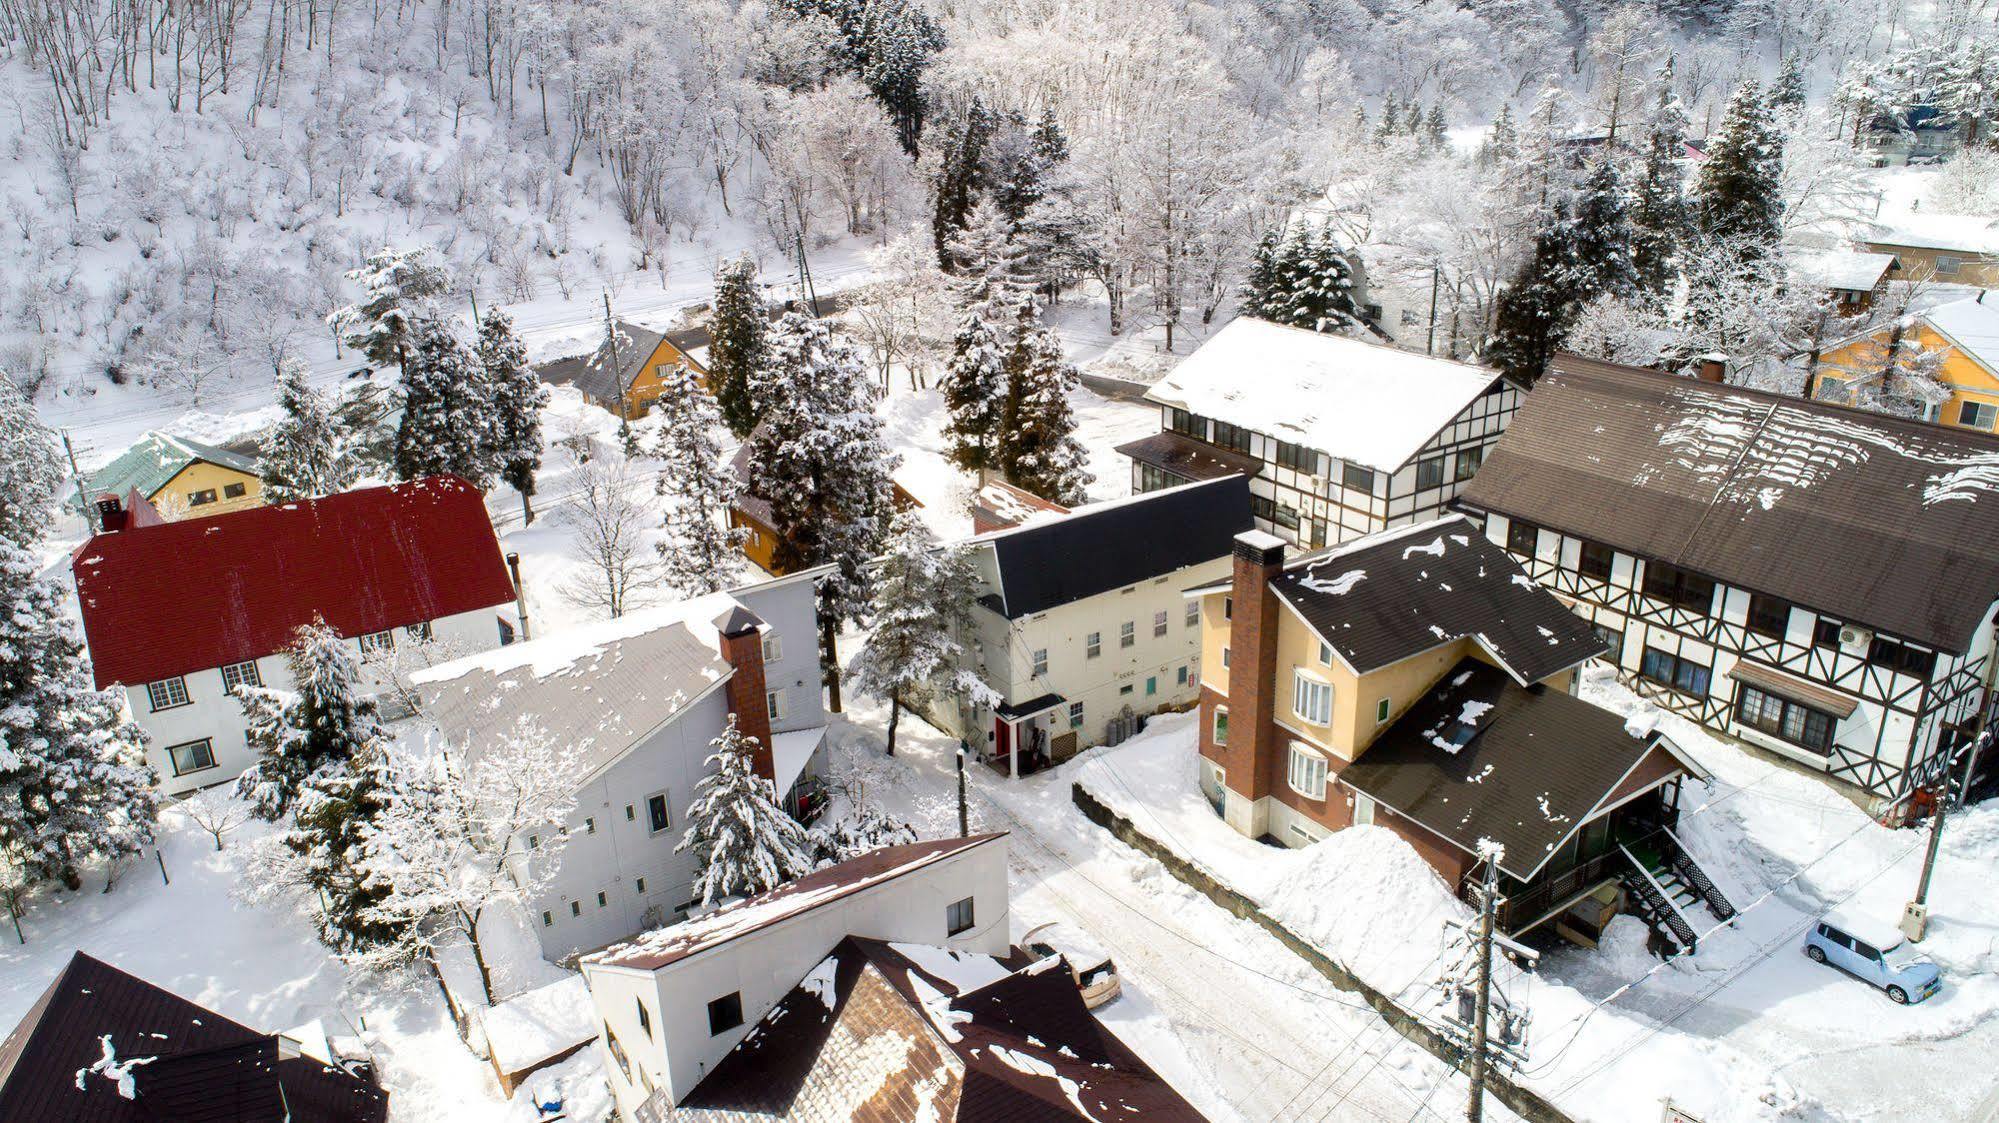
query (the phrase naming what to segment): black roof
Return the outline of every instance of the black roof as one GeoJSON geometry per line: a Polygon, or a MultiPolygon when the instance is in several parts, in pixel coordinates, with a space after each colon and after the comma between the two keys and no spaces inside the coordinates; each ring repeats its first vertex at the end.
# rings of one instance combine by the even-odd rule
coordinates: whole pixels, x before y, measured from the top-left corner
{"type": "Polygon", "coordinates": [[[1975,432],[1563,355],[1537,384],[1460,499],[1466,507],[1495,512],[1704,574],[1717,580],[1952,652],[1963,653],[1999,592],[1999,438],[1975,432]]]}
{"type": "Polygon", "coordinates": [[[1271,585],[1356,672],[1363,674],[1461,638],[1473,638],[1525,683],[1532,683],[1605,652],[1606,646],[1579,617],[1526,576],[1520,565],[1463,516],[1453,516],[1417,526],[1378,533],[1291,563],[1271,585]]]}
{"type": "Polygon", "coordinates": [[[993,550],[1001,587],[995,590],[998,604],[983,602],[1011,620],[1230,555],[1234,536],[1253,527],[1247,478],[1239,475],[1164,490],[1077,509],[1073,514],[1018,528],[999,531],[980,539],[993,550]]]}
{"type": "Polygon", "coordinates": [[[1197,440],[1169,430],[1162,431],[1116,447],[1115,451],[1137,462],[1150,465],[1186,480],[1209,480],[1233,474],[1255,476],[1261,469],[1261,462],[1255,458],[1197,440]]]}
{"type": "Polygon", "coordinates": [[[66,1123],[149,1123],[169,1119],[184,1123],[286,1119],[296,1123],[380,1123],[387,1118],[387,1095],[373,1084],[309,1057],[282,1057],[278,1037],[251,1029],[79,952],[0,1046],[0,1120],[62,1120],[66,1123]],[[130,1100],[121,1095],[115,1080],[86,1071],[103,1056],[107,1036],[116,1059],[156,1058],[130,1069],[136,1092],[130,1100]]]}
{"type": "Polygon", "coordinates": [[[1495,666],[1467,657],[1338,775],[1339,780],[1472,854],[1483,837],[1503,844],[1502,871],[1527,881],[1662,739],[1654,732],[1641,737],[1628,733],[1622,716],[1546,686],[1521,687],[1495,666]]]}

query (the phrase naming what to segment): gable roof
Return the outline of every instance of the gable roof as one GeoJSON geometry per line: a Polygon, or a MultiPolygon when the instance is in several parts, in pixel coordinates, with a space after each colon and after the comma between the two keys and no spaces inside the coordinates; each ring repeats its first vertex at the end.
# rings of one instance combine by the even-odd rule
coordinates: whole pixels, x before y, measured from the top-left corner
{"type": "Polygon", "coordinates": [[[713,912],[647,933],[584,957],[584,963],[653,971],[882,883],[919,870],[946,858],[1006,836],[1000,832],[879,848],[853,859],[827,866],[763,894],[727,905],[713,912]]]}
{"type": "Polygon", "coordinates": [[[1378,532],[1327,552],[1298,559],[1272,581],[1273,590],[1361,675],[1458,639],[1472,638],[1522,684],[1533,683],[1605,652],[1606,646],[1575,613],[1527,577],[1520,565],[1463,516],[1451,516],[1414,527],[1378,532]]]}
{"type": "Polygon", "coordinates": [[[1234,535],[1253,527],[1248,480],[1239,475],[1078,507],[1072,513],[972,539],[992,551],[1000,587],[982,601],[1009,621],[1230,555],[1234,535]]]}
{"type": "Polygon", "coordinates": [[[1414,457],[1437,433],[1502,379],[1494,370],[1397,349],[1391,346],[1240,317],[1218,331],[1146,393],[1146,400],[1216,419],[1378,470],[1393,472],[1414,457]]]}
{"type": "Polygon", "coordinates": [[[1671,771],[1697,774],[1656,731],[1634,736],[1622,716],[1561,691],[1540,687],[1522,688],[1493,666],[1467,657],[1366,749],[1360,759],[1339,771],[1338,779],[1471,854],[1481,838],[1491,838],[1505,847],[1501,868],[1516,879],[1528,880],[1652,752],[1670,756],[1671,771]],[[1470,741],[1449,748],[1465,733],[1470,741]]]}
{"type": "Polygon", "coordinates": [[[124,497],[133,489],[148,500],[191,463],[206,462],[254,476],[259,472],[252,458],[214,446],[204,444],[159,431],[149,431],[136,443],[90,477],[87,496],[91,498],[106,494],[124,497]]]}
{"type": "Polygon", "coordinates": [[[75,551],[71,562],[97,685],[138,684],[271,655],[290,645],[296,630],[318,618],[347,638],[509,603],[515,595],[479,490],[456,476],[442,476],[296,503],[270,506],[93,536],[75,551]]]}
{"type": "Polygon", "coordinates": [[[1461,497],[1463,506],[1507,515],[1701,573],[1720,581],[1953,652],[1963,652],[1999,590],[1999,437],[1561,354],[1536,386],[1461,497]]]}
{"type": "Polygon", "coordinates": [[[642,1123],[733,1123],[740,1120],[782,1118],[800,1123],[843,1123],[856,1118],[898,1123],[922,1120],[993,1121],[1133,1118],[1194,1121],[1202,1116],[1088,1012],[1069,972],[1053,959],[1033,962],[849,937],[843,939],[676,1107],[659,1092],[638,1112],[642,1123]],[[897,1044],[883,1053],[854,1046],[885,1038],[897,1044]],[[859,1101],[872,1106],[864,1115],[855,1110],[859,1101]]]}
{"type": "Polygon", "coordinates": [[[285,1055],[275,1035],[263,1034],[78,952],[0,1047],[0,1118],[11,1120],[64,1120],[70,1123],[142,1123],[170,1119],[185,1123],[288,1118],[295,1123],[380,1123],[387,1118],[387,1093],[343,1070],[310,1058],[285,1055]],[[113,1078],[85,1072],[104,1055],[106,1036],[116,1059],[157,1058],[130,1069],[135,1094],[126,1099],[113,1078]]]}
{"type": "Polygon", "coordinates": [[[1990,372],[1999,375],[1999,300],[1989,304],[1979,298],[1966,298],[1937,306],[1921,313],[1921,318],[1959,350],[1990,372]]]}
{"type": "MultiPolygon", "coordinates": [[[[620,346],[615,366],[602,343],[588,354],[553,360],[540,365],[539,372],[545,381],[570,383],[594,400],[616,402],[622,390],[628,390],[646,363],[664,342],[670,342],[667,334],[620,320],[616,325],[631,341],[629,346],[620,346]]],[[[703,369],[683,352],[682,357],[697,374],[703,369]]]]}

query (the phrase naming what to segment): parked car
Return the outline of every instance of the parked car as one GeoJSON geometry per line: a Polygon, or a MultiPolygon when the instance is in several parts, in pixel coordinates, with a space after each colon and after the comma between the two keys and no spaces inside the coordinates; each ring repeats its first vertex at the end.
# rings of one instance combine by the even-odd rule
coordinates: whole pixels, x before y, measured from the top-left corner
{"type": "Polygon", "coordinates": [[[1941,990],[1941,969],[1927,956],[1920,952],[1897,930],[1860,917],[1834,912],[1826,915],[1808,931],[1803,951],[1813,962],[1834,965],[1884,990],[1890,999],[1900,1005],[1923,1001],[1941,990]]]}
{"type": "Polygon", "coordinates": [[[1121,986],[1114,963],[1106,950],[1086,934],[1066,925],[1049,922],[1031,930],[1022,938],[1022,946],[1038,960],[1059,956],[1066,961],[1087,1007],[1094,1009],[1117,998],[1121,992],[1121,986]]]}

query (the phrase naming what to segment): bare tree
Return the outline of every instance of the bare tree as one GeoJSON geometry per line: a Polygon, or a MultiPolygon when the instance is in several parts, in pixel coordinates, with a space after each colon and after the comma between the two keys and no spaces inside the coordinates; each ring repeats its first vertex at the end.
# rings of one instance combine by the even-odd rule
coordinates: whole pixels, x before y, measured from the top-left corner
{"type": "Polygon", "coordinates": [[[656,568],[655,553],[645,539],[647,529],[659,520],[637,497],[649,482],[622,457],[598,456],[576,471],[577,490],[572,501],[556,518],[569,527],[586,570],[563,587],[563,595],[576,605],[619,617],[650,582],[656,568]]]}
{"type": "Polygon", "coordinates": [[[235,798],[225,786],[212,788],[190,796],[179,804],[179,809],[190,821],[213,838],[216,851],[224,850],[224,838],[250,819],[252,813],[249,804],[235,798]]]}

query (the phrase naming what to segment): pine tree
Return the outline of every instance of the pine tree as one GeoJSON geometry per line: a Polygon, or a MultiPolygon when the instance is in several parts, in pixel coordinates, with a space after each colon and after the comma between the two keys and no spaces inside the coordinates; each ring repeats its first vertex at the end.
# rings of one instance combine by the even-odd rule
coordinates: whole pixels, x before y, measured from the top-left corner
{"type": "Polygon", "coordinates": [[[1632,255],[1640,289],[1659,304],[1669,297],[1674,275],[1674,263],[1687,237],[1691,220],[1678,159],[1684,149],[1686,113],[1672,89],[1670,63],[1661,81],[1658,105],[1654,112],[1642,176],[1636,188],[1636,199],[1632,211],[1632,255]]]}
{"type": "Polygon", "coordinates": [[[886,753],[894,756],[899,713],[906,706],[921,707],[940,697],[975,705],[996,705],[1002,700],[967,663],[968,651],[961,638],[972,635],[971,609],[976,592],[976,574],[969,552],[959,544],[936,544],[918,516],[905,512],[896,515],[885,552],[879,563],[871,612],[872,626],[868,640],[849,666],[854,690],[890,704],[886,753]]]}
{"type": "Polygon", "coordinates": [[[531,502],[543,451],[541,412],[549,402],[549,390],[527,359],[527,350],[507,315],[497,309],[489,311],[480,323],[476,355],[492,402],[490,425],[492,444],[488,456],[490,472],[516,490],[522,500],[525,525],[535,520],[531,502]]]}
{"type": "Polygon", "coordinates": [[[367,295],[361,303],[343,306],[328,317],[328,322],[347,344],[362,352],[374,366],[405,366],[422,322],[437,319],[436,300],[450,289],[451,276],[430,244],[421,244],[402,251],[386,247],[367,257],[362,266],[346,275],[361,286],[367,295]]]}
{"type": "Polygon", "coordinates": [[[317,929],[322,944],[343,955],[358,955],[377,947],[400,943],[404,921],[382,908],[392,893],[392,885],[371,875],[365,858],[370,829],[386,809],[390,793],[385,739],[379,737],[355,748],[350,755],[321,764],[302,779],[283,844],[296,856],[298,874],[318,905],[317,929]]]}
{"type": "Polygon", "coordinates": [[[836,821],[824,819],[810,831],[815,861],[821,865],[847,861],[885,847],[912,844],[918,841],[917,833],[910,824],[891,818],[877,806],[858,802],[836,821]]]}
{"type": "Polygon", "coordinates": [[[15,542],[0,537],[0,853],[28,879],[55,878],[74,890],[81,885],[80,866],[89,859],[121,859],[151,842],[158,811],[157,776],[144,755],[145,733],[126,720],[119,695],[90,688],[83,648],[68,624],[57,585],[39,577],[37,559],[15,542]]]}
{"type": "Polygon", "coordinates": [[[1000,341],[985,319],[983,309],[973,308],[961,320],[940,386],[949,416],[944,428],[948,456],[958,467],[974,473],[998,467],[996,452],[1005,420],[1007,381],[1000,341]]]}
{"type": "Polygon", "coordinates": [[[1633,231],[1629,215],[1627,193],[1615,162],[1607,157],[1598,161],[1588,172],[1574,209],[1574,273],[1568,285],[1571,323],[1576,310],[1600,297],[1628,298],[1638,290],[1638,278],[1632,255],[1633,231]]]}
{"type": "Polygon", "coordinates": [[[968,223],[974,206],[988,186],[985,179],[987,152],[997,125],[993,115],[975,98],[962,124],[954,125],[947,133],[940,152],[939,172],[933,200],[933,235],[940,263],[948,270],[955,266],[950,251],[950,243],[968,223]]]}
{"type": "Polygon", "coordinates": [[[1269,319],[1275,296],[1279,292],[1281,261],[1285,246],[1285,230],[1281,227],[1270,227],[1259,239],[1251,254],[1241,290],[1240,314],[1262,319],[1269,319]]]}
{"type": "Polygon", "coordinates": [[[1064,505],[1075,506],[1088,500],[1085,490],[1094,477],[1086,470],[1087,452],[1075,435],[1076,423],[1069,397],[1079,383],[1076,368],[1066,360],[1059,338],[1045,327],[1036,326],[1023,330],[1008,354],[1008,415],[996,449],[999,469],[1016,486],[1064,505]]]}
{"type": "Polygon", "coordinates": [[[0,370],[0,542],[9,542],[25,548],[33,545],[50,523],[50,501],[63,481],[62,462],[55,434],[41,421],[30,401],[6,374],[0,370]]]}
{"type": "Polygon", "coordinates": [[[360,694],[362,669],[357,650],[321,622],[301,627],[284,655],[296,690],[241,686],[234,691],[246,715],[246,739],[258,758],[236,779],[236,794],[251,804],[254,814],[267,821],[278,821],[291,812],[307,779],[327,764],[346,760],[384,738],[374,702],[360,694]]]}
{"type": "Polygon", "coordinates": [[[991,202],[981,202],[972,209],[964,227],[953,234],[947,247],[953,270],[965,279],[961,287],[968,302],[1012,303],[1034,285],[1036,278],[1024,258],[1023,248],[1015,239],[1013,226],[1000,206],[991,202]]]}
{"type": "Polygon", "coordinates": [[[351,487],[358,473],[344,446],[343,434],[326,397],[309,387],[305,365],[289,359],[281,367],[277,377],[282,417],[260,444],[258,464],[263,500],[274,505],[335,495],[351,487]]]}
{"type": "Polygon", "coordinates": [[[1390,93],[1384,99],[1378,124],[1373,136],[1373,140],[1377,146],[1383,145],[1393,138],[1399,126],[1401,119],[1399,104],[1394,94],[1390,93]]]}
{"type": "Polygon", "coordinates": [[[693,887],[702,904],[765,893],[812,870],[812,845],[803,827],[778,805],[773,783],[755,772],[752,760],[756,742],[738,729],[732,713],[722,734],[710,743],[715,752],[706,759],[711,771],[698,782],[688,817],[689,826],[675,852],[691,852],[699,863],[693,887]]]}
{"type": "Polygon", "coordinates": [[[1420,135],[1424,121],[1424,114],[1419,103],[1412,100],[1406,108],[1401,130],[1403,134],[1414,137],[1420,135]]]}
{"type": "Polygon", "coordinates": [[[1806,107],[1806,88],[1799,57],[1795,50],[1785,55],[1778,75],[1773,84],[1770,99],[1771,110],[1779,114],[1794,117],[1806,107]]]}
{"type": "Polygon", "coordinates": [[[393,450],[393,465],[397,479],[410,480],[446,473],[457,474],[483,489],[490,484],[489,451],[493,446],[491,394],[479,365],[446,326],[436,320],[421,323],[404,365],[399,397],[402,413],[393,450]]]}
{"type": "Polygon", "coordinates": [[[729,511],[740,485],[727,463],[714,433],[722,424],[719,407],[683,363],[664,372],[662,390],[654,406],[660,418],[659,445],[654,454],[665,463],[657,482],[657,493],[669,501],[664,518],[665,538],[658,546],[663,581],[683,597],[714,592],[733,584],[741,569],[740,549],[748,535],[747,529],[729,525],[729,511]]]}
{"type": "Polygon", "coordinates": [[[1742,260],[1749,261],[1776,255],[1781,245],[1783,204],[1780,186],[1783,141],[1757,84],[1751,79],[1739,86],[1729,100],[1719,132],[1703,163],[1695,195],[1695,218],[1702,235],[1731,245],[1742,260]]]}
{"type": "Polygon", "coordinates": [[[767,309],[758,286],[756,266],[747,257],[717,265],[714,304],[710,317],[709,382],[728,428],[738,437],[747,436],[755,426],[759,410],[751,395],[751,382],[765,360],[769,319],[767,309]]]}
{"type": "Polygon", "coordinates": [[[1481,143],[1477,158],[1482,167],[1501,166],[1517,158],[1519,147],[1518,131],[1514,121],[1509,103],[1503,103],[1491,122],[1486,136],[1481,143]]]}
{"type": "Polygon", "coordinates": [[[1447,124],[1441,103],[1432,106],[1425,118],[1424,127],[1424,138],[1426,147],[1431,151],[1437,153],[1448,153],[1449,147],[1447,124]]]}
{"type": "Polygon", "coordinates": [[[1369,134],[1369,119],[1364,104],[1355,103],[1350,126],[1350,135],[1357,141],[1367,138],[1369,134]]]}
{"type": "Polygon", "coordinates": [[[1573,225],[1566,202],[1558,199],[1536,240],[1534,254],[1496,299],[1494,332],[1483,350],[1485,360],[1519,381],[1529,383],[1538,378],[1557,348],[1579,307],[1572,302],[1568,284],[1576,267],[1573,225]]]}
{"type": "Polygon", "coordinates": [[[1364,323],[1364,316],[1353,296],[1353,269],[1347,255],[1328,226],[1314,229],[1301,225],[1280,238],[1275,230],[1265,236],[1254,255],[1243,297],[1243,312],[1272,322],[1324,332],[1354,331],[1364,323]]]}

